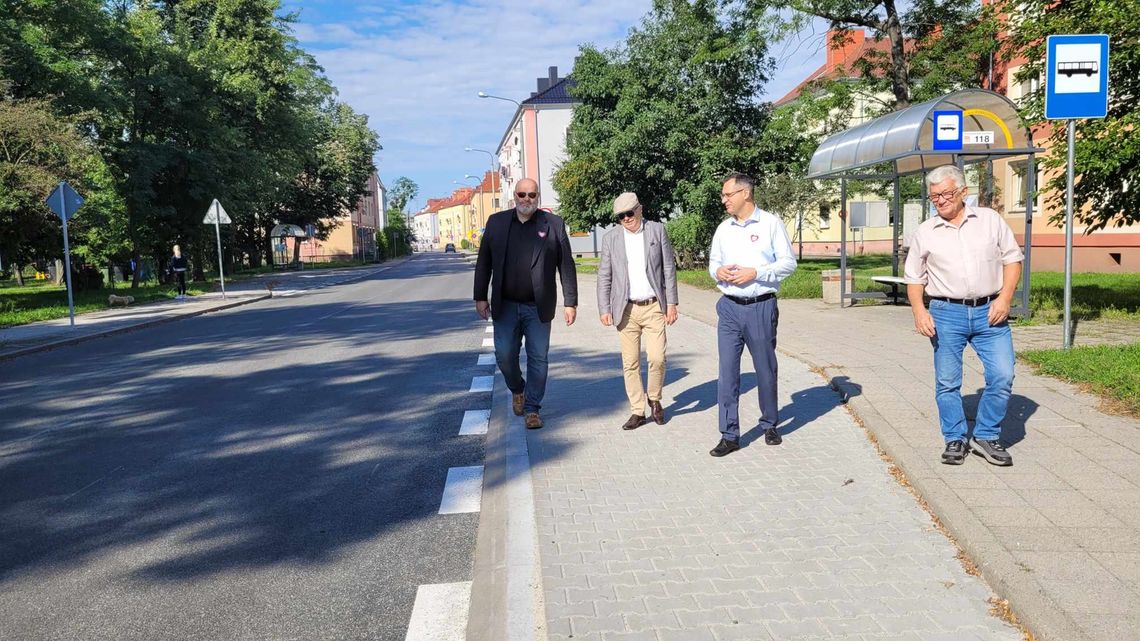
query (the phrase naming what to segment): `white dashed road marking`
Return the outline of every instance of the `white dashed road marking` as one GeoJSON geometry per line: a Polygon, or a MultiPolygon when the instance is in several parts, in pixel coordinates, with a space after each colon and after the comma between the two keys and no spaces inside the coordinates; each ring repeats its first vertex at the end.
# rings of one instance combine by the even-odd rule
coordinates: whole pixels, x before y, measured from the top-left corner
{"type": "Polygon", "coordinates": [[[438,514],[471,513],[480,511],[484,466],[479,466],[455,467],[449,468],[438,514]]]}
{"type": "Polygon", "coordinates": [[[494,330],[493,326],[487,326],[485,329],[485,333],[492,334],[493,334],[494,330]]]}
{"type": "Polygon", "coordinates": [[[477,365],[482,366],[495,364],[495,358],[494,354],[479,354],[477,365]]]}
{"type": "Polygon", "coordinates": [[[494,347],[494,339],[492,338],[484,338],[482,342],[482,347],[494,347]]]}
{"type": "Polygon", "coordinates": [[[454,583],[423,585],[418,587],[405,641],[465,641],[471,588],[471,581],[454,583]]]}
{"type": "Polygon", "coordinates": [[[487,392],[492,391],[493,387],[494,376],[476,376],[472,378],[471,385],[469,392],[487,392]]]}
{"type": "Polygon", "coordinates": [[[482,435],[487,433],[491,410],[469,410],[464,413],[459,435],[482,435]]]}

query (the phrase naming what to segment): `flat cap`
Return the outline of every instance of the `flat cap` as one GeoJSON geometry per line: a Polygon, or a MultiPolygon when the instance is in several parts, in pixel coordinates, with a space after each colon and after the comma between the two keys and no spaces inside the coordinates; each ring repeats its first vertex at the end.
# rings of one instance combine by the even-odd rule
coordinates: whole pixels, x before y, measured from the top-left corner
{"type": "Polygon", "coordinates": [[[618,214],[626,211],[630,211],[636,208],[640,205],[637,195],[632,192],[624,192],[616,198],[613,204],[613,213],[618,214]]]}

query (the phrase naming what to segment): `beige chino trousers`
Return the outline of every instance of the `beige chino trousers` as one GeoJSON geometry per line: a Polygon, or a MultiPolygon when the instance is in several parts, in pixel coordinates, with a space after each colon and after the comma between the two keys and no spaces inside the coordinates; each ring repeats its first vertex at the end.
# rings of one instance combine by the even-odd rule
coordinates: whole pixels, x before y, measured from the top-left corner
{"type": "Polygon", "coordinates": [[[666,324],[659,302],[646,305],[627,304],[618,327],[620,337],[625,389],[630,403],[631,414],[646,416],[646,399],[661,402],[666,366],[666,324]],[[644,336],[648,367],[647,385],[643,385],[641,375],[641,343],[644,336]]]}

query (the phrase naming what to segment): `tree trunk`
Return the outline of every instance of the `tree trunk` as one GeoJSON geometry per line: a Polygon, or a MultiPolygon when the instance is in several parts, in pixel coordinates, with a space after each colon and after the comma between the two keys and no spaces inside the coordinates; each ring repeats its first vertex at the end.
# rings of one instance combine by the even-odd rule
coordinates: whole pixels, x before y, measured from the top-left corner
{"type": "Polygon", "coordinates": [[[910,106],[908,73],[905,52],[905,38],[901,26],[896,5],[893,0],[885,0],[884,5],[887,17],[884,30],[888,37],[891,47],[891,78],[893,90],[896,100],[896,110],[901,110],[910,106]]]}
{"type": "Polygon", "coordinates": [[[23,272],[24,266],[22,263],[14,262],[13,265],[14,275],[18,286],[23,287],[25,283],[24,282],[23,272]]]}

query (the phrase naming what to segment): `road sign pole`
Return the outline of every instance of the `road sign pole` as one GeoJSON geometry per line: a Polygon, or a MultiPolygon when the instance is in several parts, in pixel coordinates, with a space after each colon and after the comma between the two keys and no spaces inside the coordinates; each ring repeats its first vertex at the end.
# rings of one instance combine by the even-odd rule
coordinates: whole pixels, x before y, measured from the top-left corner
{"type": "Polygon", "coordinates": [[[219,265],[218,263],[220,281],[223,299],[226,298],[222,249],[220,237],[220,212],[218,211],[220,204],[215,200],[214,204],[215,214],[214,220],[217,243],[219,265]]]}
{"type": "Polygon", "coordinates": [[[1071,349],[1072,335],[1071,306],[1072,288],[1073,226],[1073,204],[1074,164],[1075,120],[1070,118],[1067,122],[1067,182],[1066,186],[1064,278],[1063,349],[1071,349]]]}
{"type": "Polygon", "coordinates": [[[59,193],[65,255],[65,274],[68,299],[70,327],[75,327],[73,296],[70,259],[67,206],[64,187],[64,183],[62,181],[58,190],[59,193]]]}

